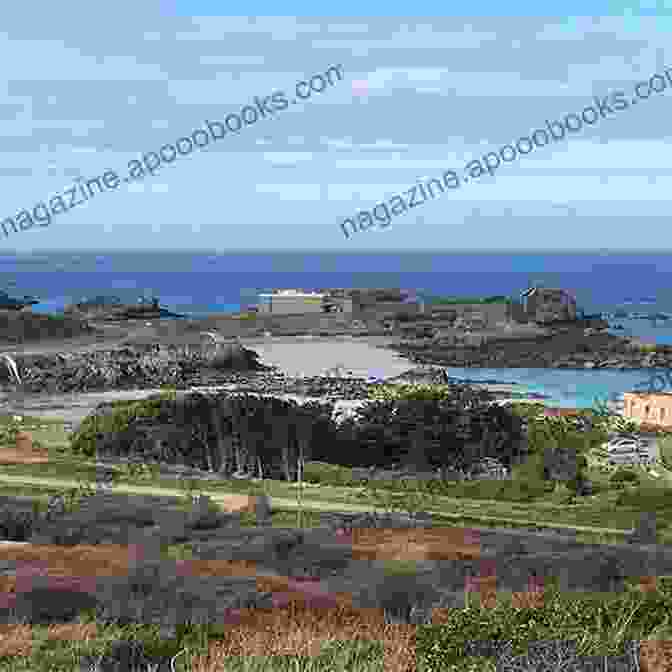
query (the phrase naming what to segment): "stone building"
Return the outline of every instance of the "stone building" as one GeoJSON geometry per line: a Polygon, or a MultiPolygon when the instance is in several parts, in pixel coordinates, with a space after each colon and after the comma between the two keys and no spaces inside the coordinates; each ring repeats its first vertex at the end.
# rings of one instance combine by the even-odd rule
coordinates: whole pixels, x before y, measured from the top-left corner
{"type": "Polygon", "coordinates": [[[275,292],[259,294],[258,311],[259,314],[278,314],[283,315],[315,313],[320,314],[324,312],[323,307],[325,297],[324,293],[302,292],[299,290],[290,289],[286,290],[279,290],[275,292]]]}
{"type": "Polygon", "coordinates": [[[672,426],[672,393],[668,392],[646,393],[648,392],[627,392],[623,394],[623,415],[625,419],[637,421],[645,425],[660,426],[672,426]]]}
{"type": "Polygon", "coordinates": [[[527,320],[545,323],[558,321],[577,320],[577,308],[575,298],[565,290],[539,287],[532,287],[521,293],[521,300],[522,314],[527,320]]]}

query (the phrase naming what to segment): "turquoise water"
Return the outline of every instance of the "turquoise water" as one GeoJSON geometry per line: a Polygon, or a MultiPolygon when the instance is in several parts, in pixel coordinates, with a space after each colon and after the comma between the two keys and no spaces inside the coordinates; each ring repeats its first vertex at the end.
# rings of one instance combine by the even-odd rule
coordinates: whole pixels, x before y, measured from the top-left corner
{"type": "MultiPolygon", "coordinates": [[[[663,373],[663,370],[642,369],[624,371],[614,370],[576,370],[505,368],[464,368],[448,367],[446,370],[449,376],[462,379],[479,380],[495,380],[502,383],[512,383],[520,386],[521,391],[543,394],[550,398],[542,400],[547,406],[563,408],[588,408],[593,406],[597,399],[604,400],[616,398],[625,392],[645,389],[655,371],[663,373]]],[[[663,384],[660,378],[656,383],[656,390],[660,391],[663,384]]]]}

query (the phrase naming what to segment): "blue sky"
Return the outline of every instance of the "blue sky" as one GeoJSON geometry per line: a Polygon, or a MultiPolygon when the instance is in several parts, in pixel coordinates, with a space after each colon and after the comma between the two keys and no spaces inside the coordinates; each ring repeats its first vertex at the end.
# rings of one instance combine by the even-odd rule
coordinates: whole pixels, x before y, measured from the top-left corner
{"type": "Polygon", "coordinates": [[[194,131],[278,90],[291,92],[297,81],[342,64],[345,78],[322,93],[163,167],[154,176],[97,196],[85,204],[54,217],[50,225],[0,237],[4,250],[61,249],[298,249],[407,250],[411,249],[672,248],[672,147],[670,143],[672,87],[648,100],[501,167],[494,177],[473,182],[392,219],[390,227],[360,232],[346,241],[339,223],[449,169],[461,174],[465,164],[585,106],[615,90],[631,92],[634,84],[672,66],[672,3],[627,4],[608,0],[588,6],[575,0],[542,6],[546,17],[536,16],[538,3],[449,3],[423,3],[423,16],[389,16],[408,11],[413,5],[339,2],[339,16],[302,16],[315,8],[305,3],[283,3],[281,11],[267,2],[244,8],[258,16],[222,16],[230,4],[213,0],[119,0],[111,7],[69,0],[67,13],[56,4],[28,1],[3,5],[0,38],[3,71],[0,221],[64,191],[76,177],[90,178],[111,169],[126,175],[128,162],[194,131]]]}

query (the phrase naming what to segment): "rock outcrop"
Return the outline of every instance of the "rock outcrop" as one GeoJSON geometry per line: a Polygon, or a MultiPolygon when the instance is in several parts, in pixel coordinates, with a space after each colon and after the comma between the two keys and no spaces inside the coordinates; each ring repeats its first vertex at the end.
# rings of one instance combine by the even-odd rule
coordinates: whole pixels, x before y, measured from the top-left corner
{"type": "MultiPolygon", "coordinates": [[[[229,372],[247,372],[251,373],[271,370],[259,362],[257,352],[235,345],[222,345],[213,353],[187,353],[178,348],[146,347],[128,347],[111,350],[62,354],[19,355],[15,357],[23,384],[22,389],[28,393],[53,392],[75,392],[154,388],[162,386],[185,386],[199,377],[229,372]]],[[[8,380],[8,372],[0,370],[0,380],[8,380]]]]}
{"type": "Polygon", "coordinates": [[[640,348],[640,343],[630,339],[604,334],[585,335],[582,328],[567,326],[562,329],[553,329],[551,335],[530,339],[495,338],[475,346],[450,344],[438,342],[427,342],[417,339],[391,344],[390,348],[418,364],[433,364],[450,367],[513,368],[546,368],[583,369],[587,368],[632,369],[658,367],[668,369],[672,364],[672,347],[659,345],[653,353],[640,348]]]}
{"type": "Polygon", "coordinates": [[[94,334],[96,330],[88,321],[77,316],[56,316],[26,312],[14,312],[0,311],[0,341],[8,345],[19,345],[25,343],[67,339],[94,334]]]}

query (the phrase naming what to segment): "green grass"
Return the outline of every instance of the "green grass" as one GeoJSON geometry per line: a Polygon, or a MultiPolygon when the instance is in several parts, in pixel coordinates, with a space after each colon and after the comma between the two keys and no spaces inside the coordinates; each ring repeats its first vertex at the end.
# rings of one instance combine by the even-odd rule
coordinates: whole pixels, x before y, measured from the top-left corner
{"type": "MultiPolygon", "coordinates": [[[[481,524],[518,524],[522,526],[541,523],[573,525],[599,528],[622,529],[625,533],[632,528],[640,513],[647,511],[648,501],[642,506],[614,506],[615,491],[610,490],[589,498],[577,498],[574,504],[554,504],[544,499],[521,503],[498,500],[440,496],[426,508],[445,515],[447,519],[469,521],[481,524]]],[[[95,478],[95,470],[93,464],[63,456],[51,463],[34,465],[7,465],[2,471],[11,476],[23,476],[44,479],[52,478],[70,481],[95,478]]],[[[193,485],[214,496],[221,493],[260,494],[265,491],[271,497],[296,501],[297,485],[280,481],[248,482],[233,480],[217,482],[192,480],[193,485]]],[[[373,505],[368,495],[360,488],[320,485],[316,487],[306,486],[303,490],[303,502],[319,505],[323,503],[338,511],[338,504],[373,505]]],[[[151,480],[136,478],[121,478],[117,485],[148,486],[155,490],[179,491],[179,482],[174,477],[151,480]]],[[[672,525],[672,508],[667,507],[658,512],[660,525],[672,525]]],[[[664,492],[664,485],[655,481],[650,490],[664,492]]],[[[26,484],[28,491],[35,487],[26,484]]]]}
{"type": "MultiPolygon", "coordinates": [[[[507,491],[512,489],[512,483],[490,482],[453,484],[445,486],[441,494],[420,507],[444,515],[446,521],[485,525],[523,526],[542,523],[599,528],[585,534],[614,534],[606,529],[629,531],[651,500],[638,505],[615,505],[615,492],[608,481],[613,471],[600,472],[599,447],[588,452],[590,466],[587,475],[602,489],[595,497],[576,498],[573,503],[556,500],[547,491],[540,496],[533,495],[510,497],[507,491]]],[[[3,465],[1,473],[14,477],[61,480],[75,485],[77,480],[93,481],[96,471],[93,460],[69,452],[67,437],[62,422],[23,417],[22,425],[40,442],[50,447],[50,463],[3,465]]],[[[353,482],[351,471],[346,468],[316,463],[307,463],[305,477],[313,483],[304,483],[302,497],[305,504],[324,505],[336,510],[341,505],[355,505],[381,509],[379,503],[374,504],[369,492],[353,482]]],[[[270,480],[240,481],[236,480],[208,481],[189,479],[195,488],[215,496],[220,493],[259,494],[265,492],[272,498],[297,501],[298,484],[270,480]]],[[[150,487],[157,491],[180,491],[184,483],[174,477],[133,477],[119,471],[118,486],[150,487]]],[[[31,496],[38,493],[45,497],[61,489],[58,485],[26,483],[2,485],[6,492],[31,496]]],[[[668,487],[664,479],[653,479],[643,468],[635,467],[644,490],[662,492],[668,487]]],[[[389,491],[401,489],[398,481],[376,482],[379,492],[388,494],[391,499],[403,497],[402,493],[392,495],[389,491]]],[[[658,520],[662,527],[672,526],[672,505],[658,509],[658,520]]],[[[11,415],[0,416],[0,426],[11,423],[11,415]]],[[[672,453],[672,440],[665,448],[672,453]]],[[[296,511],[291,511],[288,516],[296,516],[296,511]]]]}
{"type": "Polygon", "coordinates": [[[672,470],[672,436],[667,436],[658,439],[658,442],[660,453],[661,462],[667,469],[672,470]]]}
{"type": "MultiPolygon", "coordinates": [[[[63,421],[58,419],[48,419],[30,416],[19,416],[22,418],[20,423],[22,431],[27,431],[31,433],[34,442],[38,442],[42,446],[55,454],[61,451],[67,451],[69,447],[69,437],[68,433],[65,429],[63,421]]],[[[6,431],[13,423],[13,415],[3,414],[0,417],[0,435],[6,436],[6,431]]],[[[3,445],[0,440],[0,447],[3,445]]]]}

